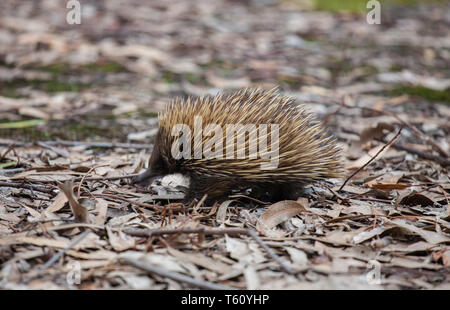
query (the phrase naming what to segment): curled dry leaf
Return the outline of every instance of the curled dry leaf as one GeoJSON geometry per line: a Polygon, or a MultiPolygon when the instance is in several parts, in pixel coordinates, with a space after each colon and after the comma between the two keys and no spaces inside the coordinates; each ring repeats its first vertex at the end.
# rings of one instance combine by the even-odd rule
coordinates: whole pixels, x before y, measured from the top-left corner
{"type": "Polygon", "coordinates": [[[167,249],[169,253],[175,257],[175,258],[189,262],[207,269],[216,272],[220,274],[227,274],[232,272],[233,268],[227,264],[213,259],[201,253],[191,253],[179,251],[173,248],[169,247],[167,249]]]}
{"type": "Polygon", "coordinates": [[[427,231],[410,224],[406,223],[406,221],[402,219],[397,219],[393,220],[386,220],[390,223],[405,230],[413,233],[418,235],[423,238],[423,239],[429,243],[433,244],[437,244],[441,243],[450,242],[450,237],[448,237],[443,234],[431,231],[427,231]]]}
{"type": "Polygon", "coordinates": [[[298,268],[304,268],[307,266],[308,262],[308,258],[305,252],[301,250],[297,249],[293,247],[286,247],[285,249],[288,253],[291,259],[294,266],[298,268]]]}
{"type": "Polygon", "coordinates": [[[67,181],[63,183],[58,183],[58,186],[61,191],[65,194],[69,202],[70,207],[73,214],[75,218],[75,222],[89,223],[88,222],[88,210],[78,202],[75,198],[73,194],[73,186],[74,186],[72,181],[67,181]]]}
{"type": "Polygon", "coordinates": [[[99,225],[101,226],[105,224],[107,216],[108,203],[106,200],[99,198],[97,198],[96,200],[97,202],[96,207],[97,213],[97,215],[95,219],[95,224],[99,225]]]}
{"type": "Polygon", "coordinates": [[[266,235],[268,234],[273,227],[286,221],[303,211],[306,211],[305,207],[299,202],[295,201],[285,200],[286,201],[281,201],[271,205],[259,218],[256,226],[257,230],[266,235]]]}
{"type": "Polygon", "coordinates": [[[106,226],[107,233],[108,235],[109,241],[114,250],[120,252],[135,247],[135,240],[127,235],[120,231],[117,233],[113,232],[109,226],[106,226]]]}
{"type": "Polygon", "coordinates": [[[419,205],[423,207],[430,206],[432,206],[434,203],[431,199],[426,196],[418,193],[414,191],[410,193],[405,195],[401,195],[397,198],[396,202],[396,206],[401,205],[415,206],[419,205]]]}
{"type": "Polygon", "coordinates": [[[261,281],[254,267],[250,265],[245,268],[243,272],[246,281],[246,285],[248,290],[254,290],[258,289],[261,283],[261,281]]]}
{"type": "MultiPolygon", "coordinates": [[[[361,157],[356,160],[345,166],[346,169],[357,169],[363,166],[370,160],[379,152],[380,152],[384,145],[380,145],[368,151],[367,154],[362,155],[361,157]]],[[[377,159],[379,159],[383,157],[383,156],[389,148],[387,145],[386,149],[379,154],[377,159]]]]}
{"type": "Polygon", "coordinates": [[[352,243],[357,244],[359,244],[376,236],[380,235],[389,228],[385,227],[377,227],[369,231],[365,231],[358,234],[353,237],[352,242],[352,243]]]}
{"type": "Polygon", "coordinates": [[[360,135],[360,143],[364,144],[366,142],[373,139],[383,139],[386,135],[388,133],[394,131],[395,127],[391,124],[390,124],[383,122],[379,122],[376,127],[370,127],[363,130],[360,135]]]}
{"type": "Polygon", "coordinates": [[[216,214],[216,219],[218,223],[224,223],[226,219],[226,212],[228,208],[234,201],[235,200],[227,200],[223,202],[220,205],[216,214]]]}

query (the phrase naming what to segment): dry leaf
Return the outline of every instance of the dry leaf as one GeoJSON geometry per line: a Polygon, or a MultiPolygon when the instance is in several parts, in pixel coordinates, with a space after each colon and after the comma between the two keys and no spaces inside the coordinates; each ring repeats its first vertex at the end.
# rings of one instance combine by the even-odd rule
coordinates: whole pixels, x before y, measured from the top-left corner
{"type": "Polygon", "coordinates": [[[135,239],[127,235],[120,231],[116,233],[112,232],[111,228],[107,225],[106,228],[108,235],[108,240],[111,245],[115,251],[121,252],[128,249],[136,247],[135,246],[135,239]]]}
{"type": "Polygon", "coordinates": [[[396,128],[391,124],[390,124],[383,122],[379,122],[376,127],[372,127],[364,129],[361,133],[360,136],[360,143],[363,144],[368,141],[374,139],[383,139],[388,133],[393,131],[396,128]]]}
{"type": "Polygon", "coordinates": [[[73,186],[74,186],[72,181],[67,181],[63,183],[58,183],[58,185],[59,189],[63,191],[67,198],[68,199],[71,210],[75,218],[75,222],[76,222],[88,223],[88,210],[78,202],[75,198],[73,194],[73,186]]]}
{"type": "Polygon", "coordinates": [[[220,274],[227,274],[232,272],[233,268],[226,264],[208,257],[200,253],[190,253],[182,252],[168,246],[168,252],[175,257],[179,259],[184,260],[202,267],[216,272],[220,274]]]}
{"type": "Polygon", "coordinates": [[[58,193],[51,205],[46,209],[47,211],[54,212],[58,211],[63,208],[66,202],[68,201],[67,197],[64,192],[59,192],[61,193],[58,193]]]}
{"type": "Polygon", "coordinates": [[[400,227],[406,230],[414,233],[420,236],[426,241],[432,244],[437,244],[445,242],[450,242],[450,237],[445,236],[442,234],[437,233],[432,231],[427,231],[410,224],[407,224],[405,220],[401,219],[397,219],[393,220],[387,220],[389,223],[393,224],[398,227],[400,227]]]}
{"type": "Polygon", "coordinates": [[[304,206],[298,202],[294,201],[286,200],[275,203],[269,206],[267,210],[259,217],[257,225],[257,230],[265,234],[277,225],[286,221],[302,212],[306,210],[304,206]]]}

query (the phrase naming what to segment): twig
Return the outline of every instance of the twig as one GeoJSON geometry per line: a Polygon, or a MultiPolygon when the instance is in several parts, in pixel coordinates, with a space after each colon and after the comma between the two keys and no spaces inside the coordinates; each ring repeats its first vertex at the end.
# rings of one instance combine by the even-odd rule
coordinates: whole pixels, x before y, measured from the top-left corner
{"type": "Polygon", "coordinates": [[[237,194],[228,196],[230,198],[243,198],[248,199],[262,205],[266,205],[271,203],[261,201],[261,200],[256,199],[252,197],[247,196],[242,194],[237,194]]]}
{"type": "Polygon", "coordinates": [[[348,105],[343,101],[345,100],[342,100],[338,103],[342,106],[346,108],[356,108],[363,109],[391,116],[398,120],[400,123],[412,130],[413,133],[417,136],[424,140],[425,140],[426,143],[430,145],[439,153],[445,158],[449,158],[449,154],[443,149],[434,140],[423,133],[415,126],[402,119],[393,113],[392,112],[384,111],[372,108],[366,107],[361,107],[348,105]]]}
{"type": "Polygon", "coordinates": [[[81,197],[80,196],[81,188],[82,184],[88,175],[94,170],[99,167],[106,166],[108,165],[106,164],[104,165],[95,166],[91,168],[90,168],[88,172],[82,177],[79,183],[77,190],[77,198],[81,197]]]}
{"type": "Polygon", "coordinates": [[[236,235],[243,234],[248,235],[248,230],[244,228],[220,228],[216,229],[194,228],[168,229],[151,229],[153,230],[145,229],[130,228],[126,228],[122,231],[130,235],[142,237],[149,237],[157,235],[172,234],[178,234],[201,233],[205,235],[223,235],[227,234],[232,235],[236,235]]]}
{"type": "MultiPolygon", "coordinates": [[[[102,180],[116,180],[123,179],[132,178],[141,174],[137,173],[135,174],[130,174],[121,176],[105,177],[87,177],[84,179],[85,181],[102,180]]],[[[73,181],[79,181],[78,179],[82,180],[80,179],[82,178],[78,178],[73,181]]],[[[97,168],[96,166],[95,168],[97,168]]]]}
{"type": "Polygon", "coordinates": [[[21,172],[25,170],[25,168],[13,168],[9,169],[0,169],[0,175],[4,175],[16,173],[21,172]]]}
{"type": "MultiPolygon", "coordinates": [[[[440,164],[445,167],[450,166],[450,160],[438,155],[435,155],[421,151],[416,149],[397,142],[396,142],[391,146],[393,147],[400,150],[406,151],[406,152],[414,154],[424,159],[434,161],[440,164]]],[[[342,131],[346,133],[354,134],[354,135],[358,136],[361,135],[357,132],[353,130],[346,128],[342,128],[342,131]]],[[[387,143],[381,139],[377,138],[373,138],[378,142],[387,143]]]]}
{"type": "MultiPolygon", "coordinates": [[[[66,224],[63,224],[55,226],[52,226],[45,228],[49,231],[68,230],[67,229],[79,228],[83,229],[84,228],[88,228],[92,230],[92,231],[105,229],[105,227],[100,225],[85,223],[70,223],[66,224]]],[[[48,220],[51,221],[56,221],[54,220],[48,220]]]]}
{"type": "MultiPolygon", "coordinates": [[[[140,174],[129,174],[127,175],[120,176],[106,177],[87,177],[83,180],[86,181],[96,181],[115,180],[132,178],[140,174]]],[[[44,183],[53,183],[57,181],[55,180],[48,180],[42,179],[44,180],[39,180],[39,182],[44,183]]],[[[82,180],[84,175],[81,177],[77,177],[73,179],[73,182],[78,182],[82,180]]],[[[25,176],[21,178],[15,178],[15,180],[27,180],[25,176]]],[[[30,169],[25,169],[28,170],[33,170],[33,168],[28,168],[30,169]]],[[[4,171],[7,169],[3,169],[4,171]]],[[[13,169],[9,169],[7,170],[11,170],[13,169]]]]}
{"type": "Polygon", "coordinates": [[[144,237],[150,237],[156,235],[172,234],[189,233],[201,233],[205,235],[222,235],[227,234],[232,235],[237,234],[237,235],[241,234],[249,236],[255,240],[280,266],[284,271],[290,274],[294,274],[298,272],[288,267],[273,250],[268,247],[257,234],[255,231],[249,229],[241,228],[219,228],[215,229],[195,228],[169,229],[157,229],[151,230],[145,229],[127,228],[122,231],[130,235],[144,237]]]}
{"type": "Polygon", "coordinates": [[[361,218],[377,216],[374,214],[361,214],[359,215],[352,215],[344,216],[336,218],[333,218],[325,222],[321,223],[321,225],[326,225],[330,223],[336,222],[348,219],[352,219],[361,218]]]}
{"type": "Polygon", "coordinates": [[[444,167],[450,166],[450,160],[441,156],[439,156],[427,153],[405,145],[404,144],[394,143],[394,147],[401,150],[418,155],[420,157],[429,160],[434,161],[440,164],[444,167]]]}
{"type": "Polygon", "coordinates": [[[25,280],[24,281],[25,284],[29,282],[34,279],[38,278],[44,271],[50,267],[69,250],[71,249],[80,242],[87,236],[90,231],[91,230],[85,230],[81,235],[68,246],[65,248],[61,250],[49,260],[38,270],[36,274],[25,280]]]}
{"type": "Polygon", "coordinates": [[[0,187],[22,188],[31,190],[46,193],[54,196],[58,193],[56,193],[54,188],[50,188],[45,186],[39,185],[27,184],[23,183],[13,182],[0,181],[0,187]]]}
{"type": "Polygon", "coordinates": [[[1,160],[6,157],[7,154],[12,150],[13,150],[14,146],[13,144],[15,143],[10,143],[7,148],[5,152],[4,153],[0,155],[0,160],[1,160]]]}
{"type": "Polygon", "coordinates": [[[48,145],[52,145],[75,146],[84,146],[88,147],[107,148],[121,148],[146,149],[152,149],[154,145],[148,144],[143,144],[125,143],[121,143],[99,142],[93,142],[73,141],[47,141],[46,144],[48,145]]]}
{"type": "Polygon", "coordinates": [[[0,140],[0,145],[7,146],[11,145],[23,147],[24,146],[30,146],[44,142],[43,143],[42,147],[46,147],[55,145],[70,146],[84,146],[88,147],[109,148],[118,148],[147,149],[152,149],[154,145],[148,144],[121,143],[99,142],[95,142],[73,141],[67,141],[63,140],[57,141],[46,141],[30,143],[26,143],[17,141],[7,140],[0,140]]]}
{"type": "Polygon", "coordinates": [[[103,197],[121,200],[129,203],[135,205],[146,208],[150,208],[156,211],[162,211],[164,207],[160,206],[154,205],[140,202],[124,198],[116,195],[106,194],[90,194],[94,197],[103,197]]]}
{"type": "Polygon", "coordinates": [[[247,234],[253,238],[263,249],[267,251],[267,252],[280,266],[283,270],[289,274],[296,274],[297,272],[285,264],[280,258],[270,247],[265,244],[261,238],[257,235],[255,231],[251,230],[247,230],[247,234]]]}
{"type": "Polygon", "coordinates": [[[45,142],[36,142],[36,144],[44,148],[50,149],[50,150],[63,157],[70,157],[70,153],[67,151],[63,149],[59,149],[45,142]]]}
{"type": "Polygon", "coordinates": [[[223,285],[212,283],[207,281],[199,280],[193,278],[185,275],[174,272],[167,271],[154,266],[149,265],[134,259],[128,258],[120,258],[120,261],[150,273],[156,274],[162,277],[165,277],[176,281],[188,283],[189,284],[200,288],[212,290],[234,290],[235,288],[223,285]]]}
{"type": "Polygon", "coordinates": [[[385,150],[388,146],[392,145],[397,138],[400,134],[403,128],[400,128],[396,135],[386,144],[368,161],[362,166],[359,168],[353,173],[348,177],[338,190],[338,192],[340,192],[350,179],[367,166],[373,161],[374,161],[377,156],[385,150]]]}
{"type": "Polygon", "coordinates": [[[205,201],[207,197],[207,194],[204,194],[200,201],[197,204],[194,208],[193,210],[196,212],[205,201]]]}

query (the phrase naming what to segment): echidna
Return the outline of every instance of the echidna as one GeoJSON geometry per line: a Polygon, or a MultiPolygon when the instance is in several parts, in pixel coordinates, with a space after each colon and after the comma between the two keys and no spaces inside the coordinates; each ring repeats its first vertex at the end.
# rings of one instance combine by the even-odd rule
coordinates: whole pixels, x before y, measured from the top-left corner
{"type": "Polygon", "coordinates": [[[280,95],[276,89],[266,91],[258,88],[242,90],[228,95],[207,96],[199,98],[177,99],[169,104],[158,118],[159,127],[149,164],[149,169],[134,179],[132,183],[143,183],[157,176],[179,173],[190,177],[190,187],[185,199],[200,198],[207,193],[209,201],[225,198],[233,190],[253,189],[250,195],[261,197],[261,195],[270,200],[285,199],[297,199],[299,191],[306,184],[319,180],[340,176],[341,168],[339,150],[333,137],[328,134],[318,121],[292,98],[280,95]]]}

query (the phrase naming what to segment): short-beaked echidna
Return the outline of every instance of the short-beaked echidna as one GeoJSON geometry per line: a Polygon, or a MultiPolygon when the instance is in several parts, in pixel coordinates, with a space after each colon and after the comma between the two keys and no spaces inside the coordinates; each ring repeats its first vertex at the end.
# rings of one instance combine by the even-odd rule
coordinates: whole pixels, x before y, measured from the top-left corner
{"type": "Polygon", "coordinates": [[[241,90],[232,94],[173,100],[159,116],[158,121],[159,128],[147,171],[135,178],[133,183],[143,183],[157,176],[179,173],[190,177],[190,187],[185,199],[200,198],[207,193],[209,201],[224,198],[234,190],[252,189],[251,196],[264,196],[271,200],[284,199],[296,199],[303,186],[314,181],[341,176],[340,151],[333,137],[329,135],[317,120],[291,97],[280,95],[276,89],[266,91],[258,88],[241,90]]]}

